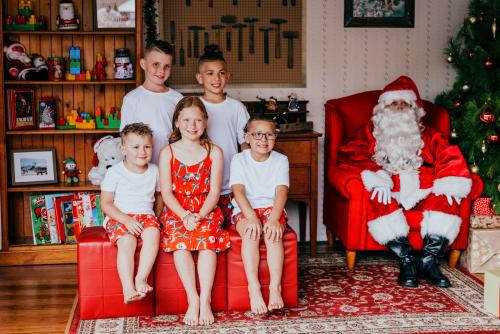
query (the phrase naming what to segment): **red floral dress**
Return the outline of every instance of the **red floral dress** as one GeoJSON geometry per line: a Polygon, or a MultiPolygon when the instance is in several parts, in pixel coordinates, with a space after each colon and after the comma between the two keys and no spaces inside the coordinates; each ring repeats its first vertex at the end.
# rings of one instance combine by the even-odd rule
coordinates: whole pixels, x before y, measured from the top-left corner
{"type": "MultiPolygon", "coordinates": [[[[183,224],[182,220],[172,211],[168,207],[162,218],[163,230],[161,245],[162,249],[167,252],[171,252],[177,250],[203,250],[208,249],[218,252],[229,248],[230,244],[228,232],[222,229],[224,218],[221,209],[217,207],[200,222],[198,229],[191,231],[187,231],[183,224]]],[[[170,147],[172,157],[170,162],[172,177],[172,189],[175,196],[184,209],[197,213],[201,208],[210,190],[210,179],[212,162],[209,154],[205,159],[194,165],[186,165],[176,159],[170,147]]]]}

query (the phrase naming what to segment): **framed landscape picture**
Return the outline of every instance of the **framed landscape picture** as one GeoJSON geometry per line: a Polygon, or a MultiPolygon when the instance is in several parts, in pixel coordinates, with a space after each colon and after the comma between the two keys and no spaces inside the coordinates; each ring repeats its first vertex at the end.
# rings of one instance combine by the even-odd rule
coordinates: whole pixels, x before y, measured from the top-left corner
{"type": "Polygon", "coordinates": [[[51,148],[43,148],[41,149],[15,149],[11,150],[11,177],[12,185],[20,185],[43,184],[57,183],[56,158],[55,149],[51,148]]]}
{"type": "Polygon", "coordinates": [[[33,88],[13,88],[7,90],[8,124],[9,129],[12,130],[31,129],[36,128],[35,111],[35,93],[33,88]]]}
{"type": "Polygon", "coordinates": [[[344,0],[344,27],[414,27],[414,0],[344,0]]]}
{"type": "Polygon", "coordinates": [[[94,26],[96,30],[126,30],[135,28],[135,0],[94,0],[94,26]]]}

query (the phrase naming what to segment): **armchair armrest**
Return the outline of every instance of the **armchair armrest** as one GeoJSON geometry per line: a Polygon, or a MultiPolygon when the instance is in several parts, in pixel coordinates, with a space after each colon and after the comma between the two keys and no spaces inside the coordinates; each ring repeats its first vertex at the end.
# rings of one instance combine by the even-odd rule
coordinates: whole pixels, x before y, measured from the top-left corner
{"type": "Polygon", "coordinates": [[[328,176],[328,183],[346,199],[351,199],[355,189],[364,189],[360,174],[357,172],[349,171],[333,167],[334,168],[329,168],[327,178],[328,176]]]}

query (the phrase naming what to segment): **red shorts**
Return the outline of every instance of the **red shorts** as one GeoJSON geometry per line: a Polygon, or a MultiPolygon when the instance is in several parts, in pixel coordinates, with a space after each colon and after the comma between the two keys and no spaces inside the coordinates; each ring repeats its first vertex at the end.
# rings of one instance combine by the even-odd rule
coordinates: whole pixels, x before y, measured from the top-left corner
{"type": "MultiPolygon", "coordinates": [[[[109,219],[106,224],[105,229],[110,240],[114,245],[123,235],[127,234],[134,235],[130,232],[129,232],[125,225],[116,221],[112,219],[109,219]]],[[[159,229],[160,225],[156,216],[149,214],[127,214],[127,215],[136,219],[143,227],[145,229],[149,227],[154,227],[159,229]]]]}
{"type": "Polygon", "coordinates": [[[221,210],[223,214],[224,219],[224,223],[223,223],[225,227],[229,227],[231,223],[231,218],[232,214],[233,206],[231,202],[233,198],[233,197],[232,193],[230,193],[225,195],[221,195],[219,199],[217,204],[218,206],[221,210]]]}
{"type": "MultiPolygon", "coordinates": [[[[271,214],[273,207],[269,207],[265,208],[257,208],[253,210],[256,212],[257,216],[261,222],[263,224],[267,223],[271,214]]],[[[233,216],[232,223],[233,224],[235,225],[244,218],[245,218],[242,212],[241,212],[233,216]]],[[[284,209],[279,219],[279,223],[283,226],[285,226],[287,221],[287,217],[286,212],[284,209]]]]}

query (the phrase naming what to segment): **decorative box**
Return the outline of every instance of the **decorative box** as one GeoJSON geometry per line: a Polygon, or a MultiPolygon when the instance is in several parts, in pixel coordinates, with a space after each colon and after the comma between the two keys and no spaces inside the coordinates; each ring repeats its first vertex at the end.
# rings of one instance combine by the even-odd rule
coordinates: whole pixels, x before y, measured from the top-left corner
{"type": "Polygon", "coordinates": [[[491,209],[490,205],[491,199],[486,197],[481,197],[474,200],[473,204],[472,213],[475,215],[493,215],[496,213],[491,209]]]}
{"type": "Polygon", "coordinates": [[[476,229],[477,229],[500,228],[500,215],[471,215],[470,226],[471,228],[476,229]]]}
{"type": "Polygon", "coordinates": [[[467,249],[462,256],[463,264],[468,271],[472,273],[483,273],[487,270],[491,270],[500,269],[500,241],[500,229],[477,229],[469,228],[469,240],[467,249]]]}
{"type": "Polygon", "coordinates": [[[488,270],[485,272],[484,291],[484,309],[498,317],[500,317],[500,270],[488,270]]]}

